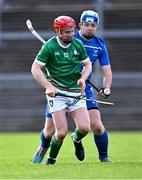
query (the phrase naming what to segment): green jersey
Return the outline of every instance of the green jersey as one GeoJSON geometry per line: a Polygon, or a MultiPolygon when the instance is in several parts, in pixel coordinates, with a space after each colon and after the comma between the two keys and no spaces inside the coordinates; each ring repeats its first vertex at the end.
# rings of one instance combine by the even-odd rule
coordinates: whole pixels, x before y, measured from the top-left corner
{"type": "Polygon", "coordinates": [[[84,62],[89,60],[85,49],[83,45],[80,41],[75,38],[73,38],[72,42],[66,47],[61,44],[58,38],[59,37],[53,37],[47,41],[42,47],[38,54],[37,53],[36,59],[35,61],[43,66],[45,66],[46,71],[49,78],[58,85],[67,88],[80,89],[80,85],[77,85],[77,80],[80,79],[81,75],[80,68],[80,62],[84,62]]]}

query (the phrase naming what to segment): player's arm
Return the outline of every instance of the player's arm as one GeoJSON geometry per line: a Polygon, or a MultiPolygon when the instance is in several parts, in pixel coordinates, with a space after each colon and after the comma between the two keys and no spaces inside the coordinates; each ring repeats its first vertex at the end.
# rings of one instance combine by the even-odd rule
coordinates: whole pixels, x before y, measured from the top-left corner
{"type": "Polygon", "coordinates": [[[85,90],[85,86],[86,86],[85,82],[90,74],[92,70],[92,66],[90,61],[88,57],[86,60],[82,61],[82,64],[84,68],[83,69],[81,77],[78,81],[77,83],[81,86],[81,92],[84,92],[85,90]]]}
{"type": "Polygon", "coordinates": [[[33,76],[39,84],[45,88],[46,89],[46,93],[50,96],[55,96],[56,91],[53,85],[49,82],[48,81],[45,76],[42,70],[42,68],[43,66],[35,60],[32,65],[31,70],[33,76]]]}
{"type": "Polygon", "coordinates": [[[85,79],[85,82],[92,71],[92,66],[89,58],[85,59],[87,60],[82,61],[82,64],[84,68],[83,69],[81,77],[85,79]]]}
{"type": "Polygon", "coordinates": [[[111,90],[110,89],[112,82],[112,72],[110,62],[109,56],[106,46],[102,40],[103,47],[102,45],[102,51],[100,55],[99,56],[99,61],[102,69],[103,81],[103,88],[100,89],[99,95],[100,95],[106,98],[110,95],[111,90]]]}
{"type": "Polygon", "coordinates": [[[80,44],[80,56],[79,60],[80,58],[80,62],[83,66],[83,69],[81,77],[78,81],[77,83],[81,86],[81,92],[84,92],[85,90],[86,85],[85,82],[90,74],[92,70],[92,66],[90,60],[88,56],[85,48],[83,44],[80,40],[76,40],[78,41],[78,44],[80,44]]]}
{"type": "Polygon", "coordinates": [[[109,88],[111,87],[112,81],[112,73],[111,66],[109,65],[104,65],[106,66],[102,66],[103,82],[103,86],[109,88]]]}
{"type": "Polygon", "coordinates": [[[111,89],[112,79],[112,73],[111,66],[109,65],[104,65],[106,66],[102,66],[102,70],[103,80],[103,88],[101,88],[99,94],[106,98],[110,95],[111,92],[110,87],[111,89]]]}

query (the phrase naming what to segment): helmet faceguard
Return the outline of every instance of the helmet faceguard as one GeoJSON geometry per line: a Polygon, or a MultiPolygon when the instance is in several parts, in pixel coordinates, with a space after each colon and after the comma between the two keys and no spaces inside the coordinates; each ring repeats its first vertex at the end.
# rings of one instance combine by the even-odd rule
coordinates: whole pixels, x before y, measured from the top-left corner
{"type": "Polygon", "coordinates": [[[96,23],[97,26],[99,22],[99,16],[97,12],[90,10],[86,10],[88,11],[83,11],[83,13],[82,13],[80,18],[80,22],[87,22],[96,23]]]}
{"type": "Polygon", "coordinates": [[[57,31],[63,29],[74,27],[75,27],[75,23],[74,19],[70,18],[72,17],[66,16],[61,16],[57,17],[54,21],[54,30],[57,31]]]}

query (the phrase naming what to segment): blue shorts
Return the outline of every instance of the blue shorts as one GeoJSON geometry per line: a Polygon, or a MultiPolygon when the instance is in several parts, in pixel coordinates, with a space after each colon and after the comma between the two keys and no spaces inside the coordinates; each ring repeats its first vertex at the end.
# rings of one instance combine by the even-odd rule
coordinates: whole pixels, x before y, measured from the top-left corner
{"type": "MultiPolygon", "coordinates": [[[[98,109],[98,104],[95,102],[90,101],[86,101],[87,109],[89,110],[94,109],[98,109]]],[[[90,86],[90,88],[86,88],[85,93],[86,91],[86,98],[92,99],[91,98],[97,99],[96,98],[96,97],[91,88],[90,86]]],[[[48,103],[46,106],[45,113],[45,117],[52,118],[52,114],[50,113],[48,107],[48,103]]]]}
{"type": "MultiPolygon", "coordinates": [[[[96,99],[96,97],[94,93],[91,88],[90,86],[90,88],[86,88],[85,92],[86,94],[86,98],[91,99],[91,98],[96,99]]],[[[86,101],[88,111],[89,110],[94,109],[98,109],[98,104],[95,102],[90,101],[86,101]]]]}

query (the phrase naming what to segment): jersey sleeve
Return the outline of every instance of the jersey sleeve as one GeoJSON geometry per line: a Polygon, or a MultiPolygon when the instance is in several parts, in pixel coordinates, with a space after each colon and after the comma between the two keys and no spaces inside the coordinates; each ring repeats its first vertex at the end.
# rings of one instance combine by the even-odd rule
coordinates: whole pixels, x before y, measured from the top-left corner
{"type": "Polygon", "coordinates": [[[39,52],[38,53],[35,59],[35,61],[39,64],[43,66],[45,66],[48,60],[50,55],[50,51],[47,45],[43,45],[39,52]]]}
{"type": "Polygon", "coordinates": [[[101,66],[109,65],[110,63],[109,55],[105,44],[103,44],[102,51],[99,56],[99,61],[101,66]]]}

